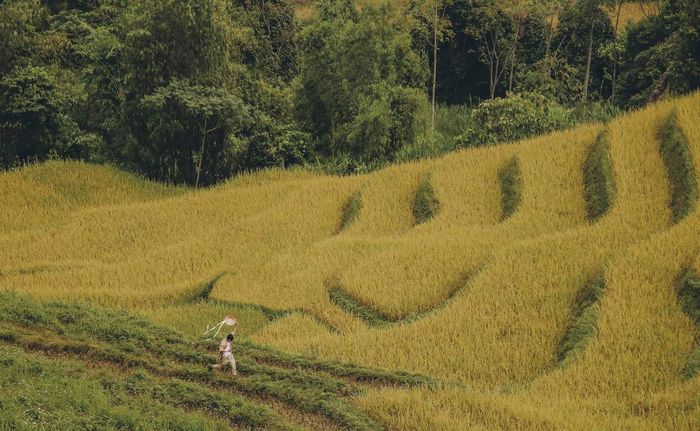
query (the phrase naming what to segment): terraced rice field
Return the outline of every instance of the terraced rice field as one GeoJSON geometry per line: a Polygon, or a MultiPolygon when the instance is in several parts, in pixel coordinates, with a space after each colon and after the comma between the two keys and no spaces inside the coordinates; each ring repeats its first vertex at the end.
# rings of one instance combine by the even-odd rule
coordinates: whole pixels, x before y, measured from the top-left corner
{"type": "MultiPolygon", "coordinates": [[[[0,360],[11,372],[40,380],[62,372],[69,388],[80,383],[103,404],[100,412],[117,421],[124,414],[106,406],[116,399],[125,410],[136,400],[162,407],[162,415],[151,420],[172,423],[172,429],[261,427],[270,429],[700,429],[700,214],[697,211],[697,171],[700,169],[700,93],[650,106],[603,125],[590,125],[509,145],[465,150],[441,158],[395,166],[365,176],[330,177],[302,171],[270,171],[251,174],[202,192],[150,184],[108,168],[73,163],[49,163],[0,174],[0,290],[7,311],[0,317],[0,360]],[[225,313],[236,312],[240,320],[242,342],[236,346],[244,377],[238,380],[206,372],[207,351],[216,347],[198,337],[207,323],[218,322],[225,313]],[[28,361],[45,371],[35,376],[25,368],[28,361]]],[[[37,402],[28,388],[16,398],[37,402]]]]}

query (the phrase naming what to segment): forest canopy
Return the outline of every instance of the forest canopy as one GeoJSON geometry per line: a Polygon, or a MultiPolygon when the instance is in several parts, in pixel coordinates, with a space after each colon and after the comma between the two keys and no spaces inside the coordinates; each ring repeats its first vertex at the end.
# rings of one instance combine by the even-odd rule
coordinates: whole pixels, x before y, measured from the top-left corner
{"type": "Polygon", "coordinates": [[[160,181],[198,186],[215,184],[240,172],[274,166],[315,165],[336,173],[357,172],[399,160],[428,156],[462,147],[509,141],[571,126],[579,122],[605,120],[621,110],[636,108],[670,94],[686,93],[700,87],[700,2],[689,0],[633,2],[643,14],[640,20],[626,21],[619,17],[626,0],[319,0],[315,2],[284,0],[0,0],[0,169],[55,157],[109,163],[160,181]]]}

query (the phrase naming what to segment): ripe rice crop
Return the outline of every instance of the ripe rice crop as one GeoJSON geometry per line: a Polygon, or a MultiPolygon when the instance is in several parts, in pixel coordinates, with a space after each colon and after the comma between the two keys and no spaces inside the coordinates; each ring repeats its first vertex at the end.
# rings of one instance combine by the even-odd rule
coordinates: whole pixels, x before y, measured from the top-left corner
{"type": "Polygon", "coordinates": [[[700,274],[700,216],[695,205],[678,219],[672,209],[671,180],[659,135],[673,110],[687,145],[679,161],[697,177],[700,152],[700,93],[623,115],[606,125],[594,124],[507,145],[463,150],[441,158],[400,165],[362,176],[330,177],[301,171],[253,173],[207,190],[196,191],[158,186],[101,168],[69,163],[41,165],[0,174],[0,186],[6,210],[0,216],[0,288],[22,292],[40,298],[57,298],[128,309],[196,335],[196,329],[228,307],[249,305],[247,337],[280,350],[327,360],[428,375],[440,383],[423,387],[372,387],[354,401],[373,419],[392,429],[700,429],[700,378],[684,371],[697,346],[698,329],[678,302],[677,276],[690,268],[700,274]],[[586,194],[592,147],[605,128],[608,146],[604,157],[597,157],[607,174],[601,190],[614,190],[614,205],[602,205],[590,224],[586,194]],[[598,275],[605,281],[604,295],[596,295],[586,341],[560,365],[562,341],[584,311],[580,294],[598,275]],[[430,172],[429,185],[440,208],[427,223],[414,224],[413,205],[424,172],[430,172]],[[518,209],[502,224],[502,201],[509,196],[498,172],[517,159],[520,193],[518,209]],[[391,324],[372,325],[330,297],[328,280],[335,280],[350,299],[375,311],[391,324]],[[337,234],[349,198],[361,192],[361,211],[337,234]],[[192,294],[202,283],[221,273],[206,298],[192,294]],[[469,273],[468,287],[455,295],[455,282],[469,273]],[[82,184],[74,169],[90,180],[82,184]]]}

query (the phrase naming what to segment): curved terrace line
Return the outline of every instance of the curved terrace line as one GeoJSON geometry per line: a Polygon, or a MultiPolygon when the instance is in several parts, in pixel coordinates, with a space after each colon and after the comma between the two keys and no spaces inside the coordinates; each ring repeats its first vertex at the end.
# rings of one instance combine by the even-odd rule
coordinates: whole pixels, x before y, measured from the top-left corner
{"type": "MultiPolygon", "coordinates": [[[[74,305],[57,302],[41,302],[32,298],[9,293],[0,293],[0,344],[12,345],[29,352],[41,352],[49,359],[56,355],[88,362],[121,377],[143,376],[146,387],[153,386],[153,393],[164,396],[171,392],[161,390],[172,385],[185,385],[192,408],[202,409],[205,414],[224,415],[234,424],[244,426],[269,426],[273,429],[288,429],[278,416],[266,410],[268,402],[298,413],[291,416],[313,415],[320,419],[329,421],[342,429],[376,430],[385,428],[354,405],[350,398],[362,390],[358,384],[371,385],[420,386],[433,384],[434,380],[421,375],[384,370],[287,354],[245,341],[235,344],[241,377],[231,379],[224,374],[207,372],[206,366],[213,360],[208,352],[213,346],[202,342],[192,343],[173,333],[135,316],[82,305],[74,305]],[[66,316],[81,316],[81,319],[67,319],[66,316]],[[129,338],[119,337],[126,333],[135,335],[129,338]],[[217,389],[214,399],[209,389],[217,389]]],[[[281,412],[273,410],[285,420],[292,420],[281,412]]],[[[175,396],[165,401],[178,402],[175,396]]]]}
{"type": "Polygon", "coordinates": [[[556,354],[558,366],[562,367],[567,365],[577,358],[585,349],[590,339],[595,333],[597,329],[597,320],[600,309],[600,302],[605,292],[606,284],[603,272],[600,274],[585,284],[585,285],[578,293],[573,307],[572,316],[563,337],[559,342],[556,354]]]}
{"type": "Polygon", "coordinates": [[[376,327],[384,327],[393,325],[410,323],[424,318],[437,312],[445,307],[456,297],[466,289],[479,271],[479,270],[471,272],[465,273],[460,276],[451,284],[451,288],[448,293],[445,299],[432,307],[414,312],[407,316],[398,318],[387,314],[383,312],[376,307],[362,301],[342,287],[338,277],[329,278],[326,282],[329,299],[345,312],[356,317],[369,326],[376,327]]]}
{"type": "Polygon", "coordinates": [[[696,275],[691,269],[680,277],[680,281],[677,285],[676,290],[679,305],[683,311],[690,319],[694,323],[695,329],[695,343],[693,349],[686,360],[686,364],[683,370],[683,377],[690,380],[700,372],[700,276],[696,275]]]}
{"type": "Polygon", "coordinates": [[[66,271],[75,268],[75,265],[63,264],[41,264],[23,267],[21,268],[6,270],[0,270],[0,279],[12,276],[23,276],[36,274],[40,273],[51,272],[57,272],[66,271]]]}
{"type": "Polygon", "coordinates": [[[258,304],[233,301],[211,298],[211,293],[216,285],[228,272],[222,272],[201,284],[194,287],[192,293],[187,295],[179,302],[183,304],[190,304],[198,302],[203,302],[214,305],[219,305],[234,308],[251,310],[259,312],[265,316],[268,321],[274,321],[293,314],[301,314],[309,317],[332,333],[340,333],[339,329],[330,323],[305,309],[299,308],[275,309],[258,304]]]}
{"type": "Polygon", "coordinates": [[[358,219],[362,206],[362,187],[354,193],[349,198],[344,205],[342,211],[338,229],[336,233],[337,235],[346,229],[358,219]]]}

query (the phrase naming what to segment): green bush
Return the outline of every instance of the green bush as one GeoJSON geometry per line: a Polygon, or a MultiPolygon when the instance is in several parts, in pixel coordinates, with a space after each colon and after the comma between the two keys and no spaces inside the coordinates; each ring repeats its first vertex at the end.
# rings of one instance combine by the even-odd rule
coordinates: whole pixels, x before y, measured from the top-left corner
{"type": "Polygon", "coordinates": [[[593,101],[584,105],[577,105],[571,112],[577,123],[606,123],[620,114],[623,111],[612,103],[606,102],[593,101]]]}
{"type": "MultiPolygon", "coordinates": [[[[463,133],[473,124],[472,115],[472,108],[467,105],[437,105],[435,129],[431,137],[429,129],[427,127],[422,132],[418,134],[413,142],[400,148],[396,154],[395,159],[396,162],[405,162],[439,156],[452,151],[456,150],[456,143],[455,138],[463,133]]],[[[430,111],[426,111],[426,115],[430,115],[430,111]]],[[[429,120],[425,120],[426,126],[429,120]]]]}
{"type": "Polygon", "coordinates": [[[600,309],[600,301],[604,293],[606,285],[603,275],[600,275],[592,280],[580,293],[576,300],[571,320],[564,336],[560,343],[557,354],[557,358],[561,366],[567,365],[581,353],[585,348],[590,338],[596,331],[597,320],[600,309]]]}
{"type": "Polygon", "coordinates": [[[42,161],[52,156],[90,159],[99,149],[102,141],[94,135],[84,134],[69,115],[69,110],[75,102],[70,95],[64,93],[55,78],[45,68],[35,67],[27,67],[14,70],[0,79],[0,169],[30,161],[42,161]]]}
{"type": "Polygon", "coordinates": [[[505,98],[498,98],[482,102],[472,113],[473,124],[462,134],[456,138],[457,146],[462,147],[482,146],[505,142],[510,142],[561,129],[572,126],[574,122],[570,112],[560,105],[534,93],[525,93],[521,94],[510,94],[505,98]]]}
{"type": "Polygon", "coordinates": [[[698,277],[691,271],[686,274],[681,281],[678,286],[677,292],[680,306],[692,321],[700,328],[700,277],[698,277]]]}
{"type": "Polygon", "coordinates": [[[328,282],[330,288],[328,294],[331,301],[346,312],[358,318],[363,321],[368,325],[373,326],[385,326],[391,323],[392,319],[387,315],[368,305],[364,304],[350,294],[340,286],[338,281],[334,279],[328,282]]]}
{"type": "Polygon", "coordinates": [[[671,197],[670,206],[674,223],[678,222],[692,212],[695,207],[698,196],[697,181],[695,175],[695,170],[686,135],[678,123],[677,113],[673,110],[665,119],[659,131],[658,138],[660,142],[660,149],[666,168],[670,184],[670,193],[671,197]]]}
{"type": "Polygon", "coordinates": [[[435,130],[432,141],[429,135],[425,133],[417,137],[414,143],[403,147],[396,153],[395,162],[405,162],[427,158],[436,157],[455,150],[456,148],[455,137],[442,134],[439,130],[435,130]]]}
{"type": "Polygon", "coordinates": [[[362,207],[362,197],[361,190],[358,190],[352,195],[344,205],[340,221],[339,232],[342,231],[352,224],[357,218],[359,214],[362,207]]]}
{"type": "MultiPolygon", "coordinates": [[[[677,295],[679,304],[685,314],[689,317],[696,327],[696,331],[700,331],[700,278],[695,275],[693,271],[689,271],[681,280],[677,287],[677,295]]],[[[700,371],[700,342],[696,339],[696,343],[687,360],[683,372],[684,377],[690,379],[697,375],[700,371]]]]}
{"type": "Polygon", "coordinates": [[[229,139],[232,151],[233,164],[232,171],[237,172],[275,167],[285,168],[297,165],[305,165],[310,161],[312,150],[309,144],[310,136],[306,133],[298,131],[288,126],[279,125],[267,116],[259,116],[251,136],[230,135],[229,139]]]}
{"type": "Polygon", "coordinates": [[[436,197],[432,186],[430,173],[424,173],[421,178],[415,196],[412,207],[415,224],[419,224],[423,223],[433,218],[438,213],[440,205],[436,197]]]}
{"type": "Polygon", "coordinates": [[[614,202],[616,193],[616,187],[611,157],[610,158],[608,139],[606,130],[599,134],[595,141],[588,150],[587,155],[582,167],[584,183],[584,195],[588,219],[594,221],[598,219],[608,212],[614,202]]]}
{"type": "Polygon", "coordinates": [[[499,179],[501,190],[501,204],[502,212],[501,221],[505,220],[514,214],[520,205],[522,198],[522,180],[517,156],[514,156],[505,167],[499,171],[499,179]]]}

